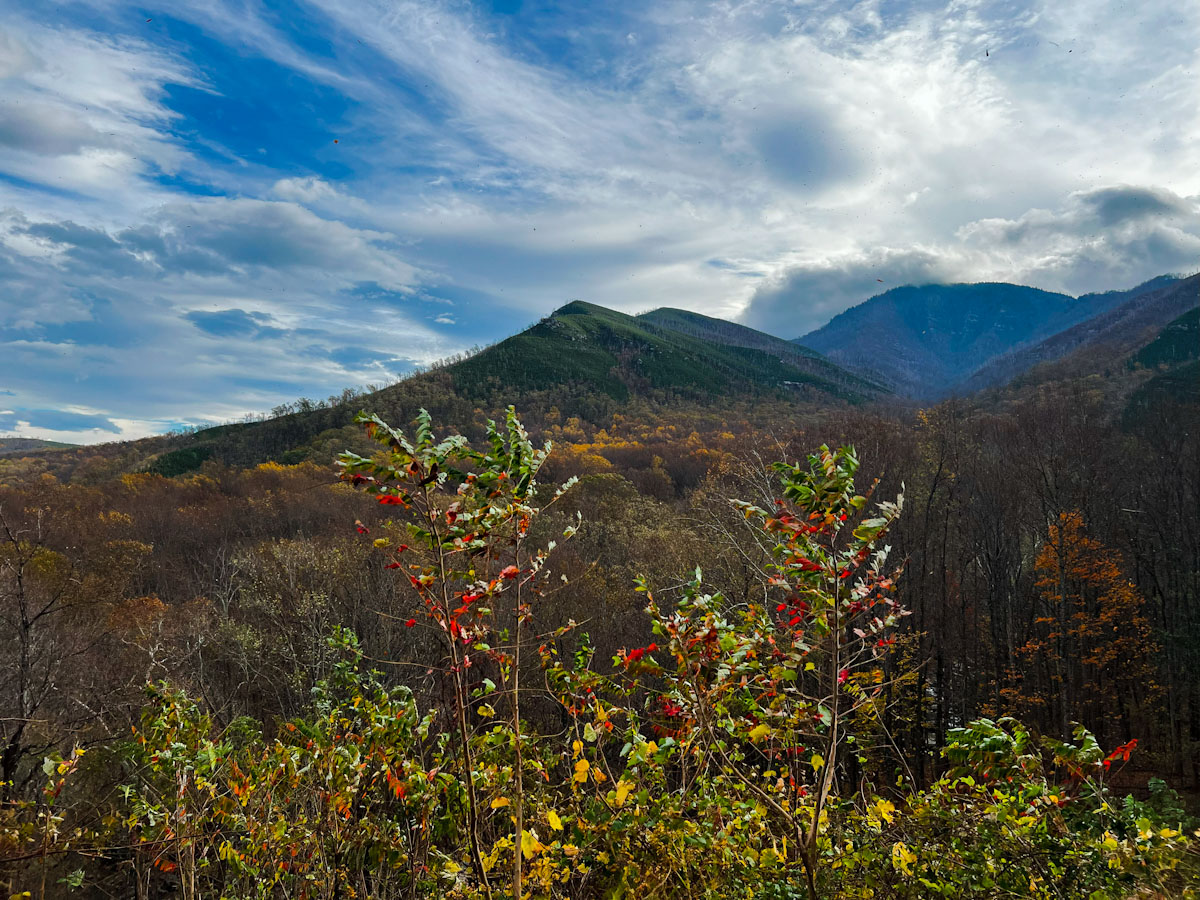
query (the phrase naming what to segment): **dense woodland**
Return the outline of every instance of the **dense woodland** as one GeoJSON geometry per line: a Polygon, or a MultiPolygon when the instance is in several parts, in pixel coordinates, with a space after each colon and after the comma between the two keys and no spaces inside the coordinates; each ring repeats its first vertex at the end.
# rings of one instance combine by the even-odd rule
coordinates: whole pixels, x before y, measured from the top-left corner
{"type": "Polygon", "coordinates": [[[810,393],[727,387],[751,350],[700,384],[625,377],[528,388],[515,397],[474,357],[344,404],[312,405],[266,421],[143,443],[0,458],[0,641],[9,664],[0,673],[0,873],[14,895],[241,897],[560,896],[1129,896],[1144,882],[1179,897],[1196,853],[1186,844],[1200,782],[1200,447],[1196,398],[1159,380],[1187,385],[1169,335],[1130,361],[1078,354],[998,390],[915,408],[879,395],[819,403],[810,393]],[[294,773],[333,763],[352,731],[365,766],[373,746],[388,773],[382,795],[356,781],[328,821],[319,810],[362,773],[328,769],[326,786],[292,809],[282,797],[255,822],[243,793],[282,791],[267,762],[294,773]],[[1128,818],[1084,823],[1071,815],[1132,792],[1128,818]],[[425,406],[439,434],[462,433],[478,453],[407,428],[425,406]],[[747,663],[786,639],[791,650],[778,671],[747,663]],[[688,634],[711,634],[720,647],[701,659],[688,634]],[[904,506],[877,519],[865,511],[902,493],[904,506]],[[706,803],[726,817],[694,835],[706,803]],[[360,406],[382,417],[365,431],[351,419],[360,406]],[[308,842],[341,848],[318,867],[308,842]],[[512,398],[534,444],[502,410],[512,398]],[[856,448],[846,455],[806,458],[820,446],[856,448]],[[948,823],[972,821],[982,848],[948,823]],[[405,450],[382,421],[414,434],[405,450]]]}

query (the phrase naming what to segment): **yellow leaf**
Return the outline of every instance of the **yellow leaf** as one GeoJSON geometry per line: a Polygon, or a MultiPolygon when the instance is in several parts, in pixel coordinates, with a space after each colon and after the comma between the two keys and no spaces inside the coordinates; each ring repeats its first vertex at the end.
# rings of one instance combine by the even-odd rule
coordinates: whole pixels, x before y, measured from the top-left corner
{"type": "Polygon", "coordinates": [[[635,784],[621,779],[616,786],[615,795],[615,804],[622,807],[628,795],[633,788],[635,784]]]}
{"type": "Polygon", "coordinates": [[[811,759],[811,764],[815,771],[819,771],[825,764],[824,758],[819,754],[814,753],[811,759]]]}
{"type": "Polygon", "coordinates": [[[559,831],[563,830],[563,824],[558,814],[553,810],[547,810],[547,818],[552,830],[559,831]]]}
{"type": "Polygon", "coordinates": [[[572,745],[573,755],[576,757],[578,757],[582,751],[583,745],[580,740],[575,740],[572,745]]]}
{"type": "Polygon", "coordinates": [[[749,734],[751,740],[756,742],[770,735],[771,729],[765,724],[759,724],[752,729],[749,734]]]}
{"type": "Polygon", "coordinates": [[[894,820],[895,806],[891,801],[881,798],[875,805],[875,810],[879,818],[891,825],[894,820]]]}
{"type": "Polygon", "coordinates": [[[537,853],[544,848],[531,832],[523,830],[521,836],[521,850],[522,854],[527,860],[532,858],[537,853]]]}
{"type": "Polygon", "coordinates": [[[590,766],[587,760],[581,759],[574,764],[574,781],[578,783],[586,783],[587,777],[590,766]]]}
{"type": "Polygon", "coordinates": [[[490,704],[483,704],[478,707],[478,714],[483,717],[490,717],[495,715],[495,710],[490,704]]]}
{"type": "Polygon", "coordinates": [[[892,864],[895,869],[911,876],[913,873],[911,867],[912,864],[917,861],[917,856],[902,842],[896,842],[892,848],[892,864]]]}
{"type": "Polygon", "coordinates": [[[491,801],[491,809],[497,809],[509,806],[511,801],[505,797],[498,797],[491,801]]]}

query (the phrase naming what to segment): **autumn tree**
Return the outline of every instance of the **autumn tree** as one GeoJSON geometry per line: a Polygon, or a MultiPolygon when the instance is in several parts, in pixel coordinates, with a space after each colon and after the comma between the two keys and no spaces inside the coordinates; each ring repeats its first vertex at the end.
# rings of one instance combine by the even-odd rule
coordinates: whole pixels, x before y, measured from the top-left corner
{"type": "Polygon", "coordinates": [[[1102,740],[1143,734],[1161,690],[1156,682],[1155,658],[1157,650],[1144,609],[1144,600],[1125,573],[1120,556],[1089,534],[1079,511],[1062,512],[1050,528],[1036,560],[1036,585],[1040,601],[1031,638],[1019,651],[1031,667],[1042,671],[1046,686],[1035,693],[1018,691],[1017,701],[1026,708],[1044,708],[1049,722],[1069,736],[1072,718],[1080,718],[1096,729],[1102,740]]]}

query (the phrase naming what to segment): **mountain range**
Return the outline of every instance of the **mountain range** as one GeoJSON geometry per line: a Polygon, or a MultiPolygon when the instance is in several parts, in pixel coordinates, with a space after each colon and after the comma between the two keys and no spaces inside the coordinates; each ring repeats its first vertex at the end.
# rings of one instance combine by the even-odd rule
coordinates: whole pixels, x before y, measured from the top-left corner
{"type": "Polygon", "coordinates": [[[494,382],[509,392],[519,393],[575,384],[622,402],[637,393],[672,392],[694,399],[723,395],[767,392],[791,394],[801,398],[859,402],[886,394],[888,389],[874,380],[851,372],[816,352],[737,324],[677,309],[659,309],[636,317],[589,303],[573,301],[524,331],[450,367],[456,388],[469,394],[477,391],[479,385],[494,382]]]}
{"type": "MultiPolygon", "coordinates": [[[[989,387],[1002,385],[1027,372],[1036,372],[1037,367],[1083,352],[1092,355],[1102,354],[1112,359],[1123,358],[1154,339],[1158,333],[1200,302],[1200,275],[1185,279],[1156,279],[1132,290],[1114,296],[1119,302],[1096,315],[1035,343],[1014,349],[994,357],[957,385],[959,392],[968,394],[989,387]]],[[[1114,295],[1092,295],[1111,300],[1114,295]]]]}
{"type": "Polygon", "coordinates": [[[1068,345],[1048,346],[1022,357],[1013,355],[1111,310],[1123,307],[1142,296],[1169,290],[1179,279],[1165,275],[1128,290],[1083,295],[1077,298],[1016,284],[994,283],[908,286],[891,289],[841,313],[824,326],[795,340],[826,355],[831,361],[875,377],[901,395],[923,402],[993,384],[1034,364],[1067,352],[1068,345]],[[1011,360],[976,378],[976,374],[1006,355],[1011,360]]]}
{"type": "MultiPolygon", "coordinates": [[[[123,470],[147,469],[168,476],[194,470],[213,457],[235,466],[273,460],[327,459],[351,438],[353,414],[364,407],[394,422],[408,422],[422,406],[441,421],[469,431],[514,402],[531,421],[564,421],[571,417],[602,429],[616,416],[656,409],[694,417],[773,421],[846,405],[927,403],[951,394],[966,394],[1017,382],[1060,379],[1115,367],[1118,373],[1155,370],[1123,391],[1139,390],[1137,408],[1148,409],[1165,401],[1192,403],[1193,381],[1198,380],[1196,307],[1200,302],[1200,274],[1185,278],[1162,276],[1130,290],[1072,297],[1018,285],[990,283],[895,288],[868,300],[800,339],[789,341],[735,323],[679,309],[663,308],[635,316],[580,301],[571,302],[524,331],[468,357],[408,377],[381,390],[328,403],[299,402],[280,416],[112,446],[123,470]]],[[[25,439],[0,439],[0,457],[67,452],[25,439]]]]}

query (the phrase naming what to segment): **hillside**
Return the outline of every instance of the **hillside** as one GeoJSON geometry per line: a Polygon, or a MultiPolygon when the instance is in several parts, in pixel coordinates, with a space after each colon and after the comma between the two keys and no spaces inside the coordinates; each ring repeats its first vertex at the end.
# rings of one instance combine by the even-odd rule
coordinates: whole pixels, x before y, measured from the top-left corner
{"type": "MultiPolygon", "coordinates": [[[[1036,366],[1062,359],[1087,348],[1096,348],[1110,358],[1122,357],[1142,346],[1184,312],[1200,302],[1200,275],[1181,280],[1154,280],[1127,292],[1090,296],[1107,300],[1117,297],[1123,299],[1119,305],[1035,344],[997,357],[979,369],[961,384],[961,393],[968,393],[1004,383],[1036,366]]],[[[1145,366],[1157,365],[1147,359],[1140,363],[1145,366]]]]}
{"type": "Polygon", "coordinates": [[[830,361],[814,350],[734,322],[675,308],[661,308],[637,316],[639,322],[720,345],[762,351],[836,385],[843,390],[865,394],[890,393],[882,383],[854,374],[830,361]]]}
{"type": "Polygon", "coordinates": [[[684,330],[677,310],[637,317],[578,301],[568,304],[531,328],[449,368],[457,388],[468,393],[481,385],[497,382],[510,391],[532,391],[582,384],[619,401],[650,392],[675,392],[694,399],[739,393],[790,392],[809,399],[832,399],[857,402],[879,395],[879,388],[812,353],[777,350],[778,339],[737,325],[738,337],[722,332],[716,321],[699,315],[684,330]]]}
{"type": "Polygon", "coordinates": [[[841,366],[875,375],[902,395],[924,400],[956,392],[963,380],[999,356],[1040,341],[1106,311],[1128,299],[1126,292],[1087,295],[1077,298],[1009,283],[910,286],[892,289],[838,315],[826,325],[795,341],[819,351],[841,366]]]}
{"type": "Polygon", "coordinates": [[[45,450],[63,449],[75,446],[67,443],[24,437],[0,437],[0,456],[11,454],[34,452],[45,450]]]}
{"type": "MultiPolygon", "coordinates": [[[[1162,366],[1171,366],[1197,359],[1200,355],[1200,306],[1198,304],[1166,325],[1154,340],[1137,352],[1131,360],[1132,364],[1148,368],[1156,368],[1162,366]]],[[[1196,279],[1191,279],[1193,300],[1200,304],[1200,284],[1196,284],[1196,279]]]]}
{"type": "Polygon", "coordinates": [[[1151,369],[1156,373],[1132,394],[1125,408],[1124,424],[1128,427],[1162,428],[1167,422],[1173,428],[1194,429],[1200,422],[1200,305],[1167,324],[1155,339],[1132,356],[1129,363],[1131,369],[1151,369]]]}

